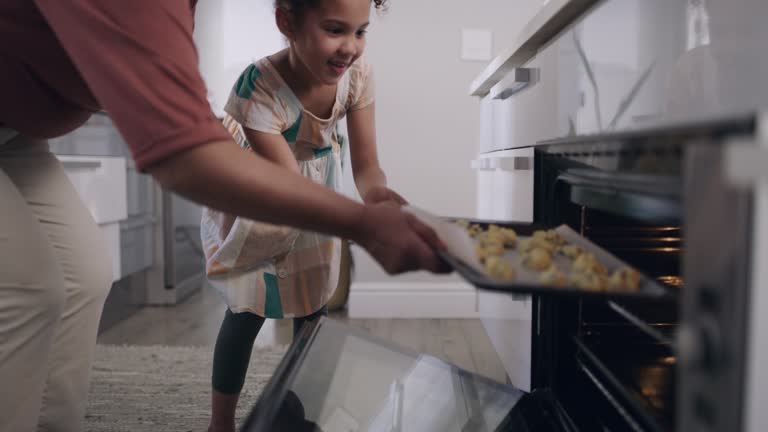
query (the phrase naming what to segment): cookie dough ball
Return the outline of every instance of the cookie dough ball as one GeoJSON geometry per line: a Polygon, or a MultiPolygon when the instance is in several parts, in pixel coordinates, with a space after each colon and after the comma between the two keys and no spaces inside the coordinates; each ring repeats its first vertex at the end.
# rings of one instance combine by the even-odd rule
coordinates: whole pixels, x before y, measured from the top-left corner
{"type": "Polygon", "coordinates": [[[558,248],[558,252],[570,259],[574,260],[584,253],[583,249],[581,247],[574,245],[563,245],[558,248]]]}
{"type": "Polygon", "coordinates": [[[573,265],[573,271],[583,273],[594,273],[602,275],[608,274],[606,268],[597,260],[595,256],[589,253],[582,253],[574,260],[573,265]]]}
{"type": "Polygon", "coordinates": [[[613,289],[636,291],[640,288],[640,274],[632,268],[625,267],[615,270],[608,281],[608,286],[613,289]]]}
{"type": "Polygon", "coordinates": [[[552,259],[551,255],[547,250],[539,248],[534,248],[522,256],[522,264],[528,269],[539,272],[544,270],[550,267],[552,263],[552,259]]]}
{"type": "Polygon", "coordinates": [[[467,229],[468,232],[471,237],[475,237],[482,232],[483,232],[482,228],[479,225],[475,224],[471,224],[467,229]]]}
{"type": "Polygon", "coordinates": [[[541,273],[538,279],[539,282],[546,285],[557,286],[561,287],[567,285],[568,279],[565,274],[564,274],[557,269],[556,266],[552,265],[548,269],[541,273]]]}
{"type": "Polygon", "coordinates": [[[481,262],[484,262],[488,257],[495,256],[502,256],[505,252],[503,244],[499,241],[485,241],[476,246],[476,251],[477,255],[481,262]]]}
{"type": "Polygon", "coordinates": [[[522,239],[518,241],[518,246],[517,248],[520,253],[527,253],[534,249],[542,249],[546,251],[550,254],[553,254],[555,250],[555,246],[551,243],[540,237],[529,237],[531,238],[522,239]]]}
{"type": "Polygon", "coordinates": [[[606,287],[607,283],[605,276],[596,273],[588,272],[590,273],[576,272],[571,274],[569,281],[571,285],[590,291],[604,291],[606,287]]]}
{"type": "Polygon", "coordinates": [[[513,229],[509,228],[501,228],[500,233],[504,246],[508,248],[513,248],[516,246],[518,238],[516,233],[513,229]]]}
{"type": "Polygon", "coordinates": [[[476,240],[478,245],[483,246],[491,239],[491,236],[489,232],[486,231],[478,233],[475,237],[475,241],[476,240]]]}
{"type": "Polygon", "coordinates": [[[489,276],[495,280],[506,281],[512,281],[515,277],[515,272],[511,263],[504,260],[500,257],[496,256],[491,256],[486,259],[485,268],[489,276]]]}
{"type": "Polygon", "coordinates": [[[558,233],[554,230],[550,229],[551,230],[538,230],[533,233],[533,238],[543,240],[556,246],[564,245],[566,243],[564,238],[558,233]]]}

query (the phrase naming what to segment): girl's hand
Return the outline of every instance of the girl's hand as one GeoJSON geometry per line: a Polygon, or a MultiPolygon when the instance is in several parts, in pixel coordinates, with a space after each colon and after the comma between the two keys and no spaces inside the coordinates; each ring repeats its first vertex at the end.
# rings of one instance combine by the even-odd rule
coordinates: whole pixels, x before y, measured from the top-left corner
{"type": "Polygon", "coordinates": [[[392,201],[400,205],[407,205],[408,203],[402,196],[385,186],[375,186],[368,190],[368,191],[362,200],[367,204],[374,204],[388,201],[392,201]]]}

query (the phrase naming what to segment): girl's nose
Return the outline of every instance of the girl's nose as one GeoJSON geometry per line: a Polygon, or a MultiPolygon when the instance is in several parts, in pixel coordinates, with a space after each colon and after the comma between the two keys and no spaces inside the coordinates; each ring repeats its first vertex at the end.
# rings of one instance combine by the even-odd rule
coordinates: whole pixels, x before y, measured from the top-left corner
{"type": "Polygon", "coordinates": [[[341,45],[340,50],[341,54],[348,56],[354,56],[358,54],[359,50],[359,44],[357,39],[353,37],[354,38],[346,38],[343,44],[341,45]]]}

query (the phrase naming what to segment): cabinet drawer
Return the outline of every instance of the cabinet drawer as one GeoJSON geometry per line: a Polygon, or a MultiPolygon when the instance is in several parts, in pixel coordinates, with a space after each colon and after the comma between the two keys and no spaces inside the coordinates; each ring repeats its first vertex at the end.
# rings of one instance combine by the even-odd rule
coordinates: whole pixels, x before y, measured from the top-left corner
{"type": "Polygon", "coordinates": [[[151,176],[139,173],[136,169],[132,161],[127,161],[127,172],[126,176],[127,186],[127,213],[128,217],[135,217],[155,214],[155,186],[151,176]]]}
{"type": "Polygon", "coordinates": [[[534,175],[533,166],[534,148],[524,148],[483,154],[479,159],[473,162],[473,168],[477,169],[478,177],[477,204],[478,218],[484,219],[527,222],[533,222],[533,191],[534,175]]]}
{"type": "Polygon", "coordinates": [[[154,249],[153,245],[154,233],[154,219],[150,217],[142,217],[138,218],[132,218],[120,224],[121,277],[145,270],[151,267],[154,260],[154,249]]]}
{"type": "Polygon", "coordinates": [[[89,210],[97,223],[102,224],[115,222],[127,218],[126,160],[121,157],[64,156],[57,156],[63,165],[65,172],[77,191],[85,205],[89,210]]]}

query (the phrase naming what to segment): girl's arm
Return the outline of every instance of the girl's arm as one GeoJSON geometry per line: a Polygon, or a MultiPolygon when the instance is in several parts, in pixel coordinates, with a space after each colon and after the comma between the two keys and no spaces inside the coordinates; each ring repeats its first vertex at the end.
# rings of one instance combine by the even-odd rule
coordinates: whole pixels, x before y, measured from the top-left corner
{"type": "Polygon", "coordinates": [[[211,143],[188,150],[149,167],[148,171],[162,186],[192,200],[219,210],[257,220],[335,235],[351,239],[366,249],[387,272],[396,273],[411,270],[425,269],[435,272],[444,272],[449,270],[430,248],[443,247],[434,231],[391,203],[361,205],[327,188],[266,160],[253,152],[245,151],[232,140],[211,143]]]}
{"type": "Polygon", "coordinates": [[[374,103],[364,108],[348,112],[347,117],[348,130],[350,141],[350,152],[355,183],[364,202],[372,203],[391,200],[401,204],[408,204],[402,197],[387,187],[386,177],[380,166],[377,154],[375,131],[375,114],[374,103]]]}
{"type": "Polygon", "coordinates": [[[266,133],[243,127],[243,131],[252,150],[257,154],[272,162],[288,169],[295,173],[299,173],[298,164],[293,153],[285,139],[282,135],[266,133]]]}

